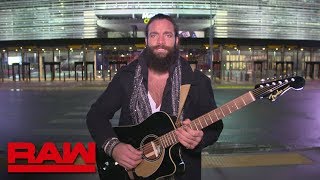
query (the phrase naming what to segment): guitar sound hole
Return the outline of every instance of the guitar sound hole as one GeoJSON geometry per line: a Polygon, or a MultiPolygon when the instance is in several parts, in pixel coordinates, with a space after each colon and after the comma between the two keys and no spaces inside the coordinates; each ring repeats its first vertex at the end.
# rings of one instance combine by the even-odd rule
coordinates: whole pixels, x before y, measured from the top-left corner
{"type": "Polygon", "coordinates": [[[157,138],[159,138],[155,135],[152,134],[147,136],[141,141],[140,146],[140,147],[143,152],[143,159],[150,161],[154,161],[159,159],[160,158],[162,153],[163,153],[163,148],[161,145],[161,144],[157,138]]]}

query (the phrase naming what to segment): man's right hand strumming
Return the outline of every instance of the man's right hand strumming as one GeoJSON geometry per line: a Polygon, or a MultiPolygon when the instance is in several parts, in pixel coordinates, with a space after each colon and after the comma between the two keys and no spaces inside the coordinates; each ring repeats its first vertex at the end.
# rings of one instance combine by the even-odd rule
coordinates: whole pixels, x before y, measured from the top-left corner
{"type": "Polygon", "coordinates": [[[139,151],[129,144],[122,143],[118,143],[114,148],[112,152],[112,156],[115,161],[119,163],[119,165],[123,167],[127,170],[130,170],[135,168],[142,160],[142,151],[139,151]]]}

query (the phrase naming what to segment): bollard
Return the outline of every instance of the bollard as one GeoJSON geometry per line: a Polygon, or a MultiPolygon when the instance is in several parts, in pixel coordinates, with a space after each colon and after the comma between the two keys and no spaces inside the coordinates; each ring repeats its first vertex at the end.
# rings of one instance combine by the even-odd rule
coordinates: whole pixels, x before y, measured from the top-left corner
{"type": "Polygon", "coordinates": [[[92,73],[90,71],[90,81],[92,81],[92,73]]]}
{"type": "Polygon", "coordinates": [[[65,72],[64,75],[64,83],[66,79],[65,78],[65,72]]]}
{"type": "Polygon", "coordinates": [[[27,83],[29,81],[30,83],[30,80],[29,71],[25,72],[27,73],[26,78],[27,83]]]}
{"type": "Polygon", "coordinates": [[[223,71],[223,79],[225,82],[225,71],[223,71]]]}
{"type": "Polygon", "coordinates": [[[230,74],[228,70],[227,75],[227,80],[229,83],[230,79],[230,74]]]}
{"type": "Polygon", "coordinates": [[[76,73],[76,80],[78,83],[78,73],[76,73]]]}

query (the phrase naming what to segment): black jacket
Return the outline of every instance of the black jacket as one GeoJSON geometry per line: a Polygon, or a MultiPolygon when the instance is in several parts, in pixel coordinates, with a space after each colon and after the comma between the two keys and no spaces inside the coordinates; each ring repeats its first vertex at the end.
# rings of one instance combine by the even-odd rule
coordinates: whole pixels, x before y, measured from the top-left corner
{"type": "MultiPolygon", "coordinates": [[[[100,148],[109,137],[117,137],[109,121],[113,117],[114,113],[121,109],[121,112],[119,122],[119,126],[126,125],[132,125],[133,123],[129,108],[130,97],[133,89],[133,80],[135,73],[135,68],[139,62],[142,67],[143,82],[147,90],[148,75],[147,72],[147,67],[144,61],[137,60],[123,67],[115,76],[103,93],[91,107],[87,115],[87,125],[92,137],[100,148]]],[[[192,84],[184,106],[184,118],[194,119],[216,108],[216,105],[210,79],[201,72],[197,70],[193,72],[188,62],[180,58],[181,66],[181,84],[192,84]]],[[[182,155],[186,165],[186,172],[183,179],[199,179],[201,176],[201,151],[203,148],[216,142],[223,128],[223,124],[221,120],[203,129],[204,133],[203,141],[193,150],[189,150],[182,148],[182,155]]],[[[161,108],[161,111],[171,114],[172,109],[168,99],[171,97],[171,82],[169,79],[171,78],[174,67],[171,67],[170,74],[164,92],[161,108]]]]}

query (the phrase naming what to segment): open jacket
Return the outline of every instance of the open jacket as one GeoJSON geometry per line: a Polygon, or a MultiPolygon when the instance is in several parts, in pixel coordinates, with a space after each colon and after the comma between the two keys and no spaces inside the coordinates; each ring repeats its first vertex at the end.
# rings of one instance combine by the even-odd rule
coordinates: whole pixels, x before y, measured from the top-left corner
{"type": "MultiPolygon", "coordinates": [[[[87,115],[87,125],[92,137],[100,148],[106,140],[112,137],[117,137],[109,121],[120,108],[121,112],[119,122],[119,126],[128,125],[132,125],[133,123],[129,108],[130,97],[132,93],[136,66],[140,63],[142,69],[143,83],[147,90],[148,74],[147,66],[144,58],[140,58],[121,68],[110,83],[107,88],[92,106],[87,115]]],[[[216,108],[216,105],[210,79],[200,71],[196,70],[193,72],[189,64],[186,60],[179,58],[181,65],[181,84],[191,84],[191,86],[185,104],[183,111],[183,115],[184,119],[188,118],[192,120],[216,108]]],[[[186,165],[187,171],[185,175],[189,179],[202,177],[200,176],[201,158],[201,151],[203,148],[216,142],[223,128],[223,122],[220,120],[215,123],[203,129],[204,135],[202,140],[196,148],[192,150],[182,148],[182,155],[186,165]]],[[[172,114],[171,100],[169,99],[171,96],[171,79],[173,70],[177,63],[176,63],[170,68],[168,81],[164,90],[163,98],[160,110],[165,112],[170,115],[172,114]]]]}

